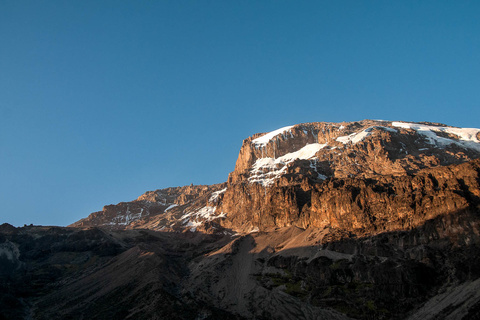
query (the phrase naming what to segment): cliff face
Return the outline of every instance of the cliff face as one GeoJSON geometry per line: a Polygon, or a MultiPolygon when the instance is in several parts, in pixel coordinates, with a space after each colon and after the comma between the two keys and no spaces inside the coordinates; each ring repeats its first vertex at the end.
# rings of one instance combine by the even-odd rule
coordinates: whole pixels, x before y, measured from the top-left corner
{"type": "Polygon", "coordinates": [[[224,195],[221,210],[229,213],[223,224],[228,227],[247,230],[257,227],[261,230],[268,230],[275,227],[296,226],[301,228],[316,227],[334,227],[362,234],[407,229],[418,226],[436,216],[480,205],[480,160],[475,160],[463,164],[419,170],[415,175],[406,175],[400,176],[386,175],[368,179],[352,178],[333,178],[321,183],[313,183],[306,178],[299,184],[283,184],[280,180],[278,186],[266,188],[260,185],[240,183],[230,185],[224,195]]]}
{"type": "Polygon", "coordinates": [[[254,136],[244,141],[234,171],[230,174],[227,189],[223,196],[219,209],[228,213],[223,225],[233,229],[246,231],[257,228],[261,230],[294,225],[302,228],[331,226],[354,232],[371,233],[415,227],[436,216],[477,205],[478,195],[479,161],[472,161],[480,156],[479,130],[455,128],[431,123],[414,124],[410,123],[365,120],[360,122],[336,124],[330,123],[312,123],[283,128],[268,134],[254,136]]]}

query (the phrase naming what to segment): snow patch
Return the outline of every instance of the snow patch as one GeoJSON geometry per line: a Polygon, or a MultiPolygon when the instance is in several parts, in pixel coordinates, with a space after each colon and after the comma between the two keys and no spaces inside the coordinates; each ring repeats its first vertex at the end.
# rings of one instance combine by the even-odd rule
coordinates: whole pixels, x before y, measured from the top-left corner
{"type": "Polygon", "coordinates": [[[226,218],[227,214],[228,213],[222,212],[216,216],[214,217],[217,218],[226,218]]]}
{"type": "Polygon", "coordinates": [[[186,227],[190,227],[190,231],[195,232],[197,228],[197,227],[201,226],[202,222],[196,221],[188,221],[188,223],[184,226],[186,227]]]}
{"type": "Polygon", "coordinates": [[[215,213],[217,208],[210,206],[205,206],[196,211],[190,212],[183,215],[180,219],[184,221],[181,223],[190,228],[191,231],[195,231],[198,226],[202,225],[202,223],[206,221],[210,221],[215,219],[224,217],[227,215],[222,212],[216,216],[215,213]]]}
{"type": "Polygon", "coordinates": [[[253,228],[253,229],[248,232],[250,233],[258,233],[259,232],[259,228],[257,227],[253,228]]]}
{"type": "Polygon", "coordinates": [[[165,209],[165,212],[173,208],[178,206],[178,204],[171,204],[170,206],[165,209]]]}
{"type": "Polygon", "coordinates": [[[182,216],[181,219],[187,219],[194,218],[196,219],[201,218],[208,219],[214,216],[215,210],[216,212],[216,207],[208,206],[206,206],[199,209],[199,210],[187,213],[182,216]]]}
{"type": "Polygon", "coordinates": [[[311,158],[314,157],[317,152],[327,146],[327,144],[311,143],[313,144],[308,144],[299,150],[285,155],[274,160],[277,162],[284,163],[288,163],[293,161],[297,159],[302,159],[306,160],[311,158]]]}
{"type": "Polygon", "coordinates": [[[226,193],[227,188],[225,188],[223,189],[212,193],[211,197],[209,198],[209,202],[213,202],[217,200],[220,194],[224,193],[225,191],[226,193]]]}
{"type": "Polygon", "coordinates": [[[294,126],[287,126],[268,133],[260,137],[253,140],[252,141],[253,144],[257,147],[262,147],[268,144],[268,142],[276,136],[285,132],[286,131],[290,131],[290,129],[294,126]]]}
{"type": "Polygon", "coordinates": [[[311,160],[310,164],[310,168],[314,169],[314,170],[317,174],[317,178],[322,180],[326,180],[327,178],[328,177],[322,174],[318,173],[317,164],[317,159],[312,159],[314,160],[311,160]]]}
{"type": "Polygon", "coordinates": [[[275,159],[269,157],[257,159],[252,168],[249,182],[254,183],[259,183],[264,186],[268,186],[274,183],[274,181],[282,175],[286,173],[288,164],[289,164],[296,160],[307,160],[313,158],[317,152],[327,146],[327,144],[312,143],[305,146],[299,150],[275,159]]]}
{"type": "Polygon", "coordinates": [[[440,126],[436,126],[413,123],[401,122],[392,122],[392,126],[407,129],[412,129],[425,136],[429,144],[440,147],[444,147],[451,144],[455,144],[462,147],[477,150],[475,151],[480,151],[480,142],[477,138],[477,135],[480,131],[480,129],[474,128],[460,128],[440,126]],[[457,136],[459,140],[437,136],[436,132],[441,132],[457,136]]]}
{"type": "Polygon", "coordinates": [[[133,222],[142,218],[144,208],[140,208],[140,212],[135,213],[131,212],[129,207],[127,207],[127,209],[124,215],[121,214],[121,212],[118,212],[116,217],[113,218],[111,222],[104,224],[107,225],[128,225],[133,222]]]}
{"type": "Polygon", "coordinates": [[[360,132],[356,132],[351,134],[347,136],[342,136],[337,138],[336,141],[346,144],[350,143],[355,144],[363,140],[372,134],[373,129],[380,129],[395,133],[398,132],[397,130],[392,128],[380,126],[372,126],[360,132]]]}

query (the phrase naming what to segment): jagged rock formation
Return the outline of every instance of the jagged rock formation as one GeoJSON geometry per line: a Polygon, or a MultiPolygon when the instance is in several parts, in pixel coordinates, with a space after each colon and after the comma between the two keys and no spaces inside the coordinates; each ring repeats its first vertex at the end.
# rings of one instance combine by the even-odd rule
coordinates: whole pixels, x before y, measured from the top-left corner
{"type": "Polygon", "coordinates": [[[182,229],[186,226],[190,228],[201,225],[204,231],[209,228],[207,223],[218,216],[215,212],[214,208],[208,205],[216,200],[215,195],[219,193],[225,187],[225,183],[213,185],[200,185],[169,188],[147,192],[131,202],[122,202],[116,205],[109,205],[104,207],[102,211],[93,213],[86,218],[72,224],[70,227],[84,227],[103,226],[116,229],[133,228],[144,228],[167,231],[182,229]],[[190,214],[184,214],[185,210],[190,214]]]}
{"type": "Polygon", "coordinates": [[[477,319],[480,310],[480,130],[457,128],[435,123],[413,123],[365,120],[351,123],[309,123],[287,127],[265,134],[257,134],[244,140],[234,169],[226,183],[209,186],[189,186],[148,192],[133,201],[109,206],[65,228],[53,228],[0,226],[0,310],[6,310],[5,318],[140,318],[214,319],[218,318],[279,319],[477,319]]]}

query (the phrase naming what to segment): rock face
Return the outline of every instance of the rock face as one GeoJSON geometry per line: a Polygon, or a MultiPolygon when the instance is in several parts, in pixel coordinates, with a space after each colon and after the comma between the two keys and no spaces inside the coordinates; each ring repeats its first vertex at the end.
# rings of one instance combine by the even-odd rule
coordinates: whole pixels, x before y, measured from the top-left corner
{"type": "Polygon", "coordinates": [[[333,227],[360,234],[374,234],[380,232],[409,229],[421,225],[426,221],[440,215],[477,206],[480,202],[480,160],[474,160],[463,164],[432,168],[420,170],[417,174],[400,176],[386,175],[368,179],[352,178],[333,178],[321,183],[312,183],[306,178],[301,183],[275,186],[266,189],[260,185],[239,183],[230,186],[225,193],[221,209],[229,214],[223,224],[236,229],[258,228],[262,231],[277,227],[296,226],[301,228],[316,227],[322,228],[333,227]]]}
{"type": "Polygon", "coordinates": [[[365,120],[346,123],[308,123],[287,127],[268,133],[255,135],[243,141],[235,167],[225,183],[208,186],[190,186],[149,191],[133,201],[111,205],[65,228],[0,225],[0,318],[15,319],[89,318],[258,319],[477,319],[480,310],[480,129],[457,128],[435,123],[413,123],[365,120]]]}
{"type": "Polygon", "coordinates": [[[234,171],[230,174],[227,189],[223,196],[219,209],[228,213],[223,225],[232,229],[246,231],[257,228],[263,230],[294,225],[302,228],[331,226],[357,233],[373,233],[414,227],[438,215],[475,205],[478,198],[478,161],[472,161],[480,156],[479,130],[455,128],[431,123],[416,124],[408,123],[364,120],[359,122],[337,124],[331,123],[312,123],[283,128],[265,135],[256,135],[244,141],[234,171]]]}

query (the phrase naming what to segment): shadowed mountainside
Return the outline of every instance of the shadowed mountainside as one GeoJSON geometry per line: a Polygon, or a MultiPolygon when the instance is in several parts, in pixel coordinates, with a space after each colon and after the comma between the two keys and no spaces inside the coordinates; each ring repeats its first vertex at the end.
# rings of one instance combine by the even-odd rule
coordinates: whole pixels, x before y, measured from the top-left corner
{"type": "Polygon", "coordinates": [[[102,319],[148,319],[168,317],[174,319],[223,318],[292,319],[347,319],[404,319],[408,317],[430,319],[450,315],[455,319],[473,319],[479,310],[480,274],[480,216],[477,211],[465,210],[436,217],[413,229],[381,233],[375,236],[359,237],[334,228],[309,228],[285,227],[272,231],[233,236],[195,232],[177,233],[142,230],[113,230],[48,227],[23,227],[9,233],[1,232],[2,242],[14,244],[21,254],[8,270],[2,270],[2,314],[7,320],[30,315],[35,319],[95,318],[102,319]],[[458,291],[467,292],[458,306],[458,291]]]}

